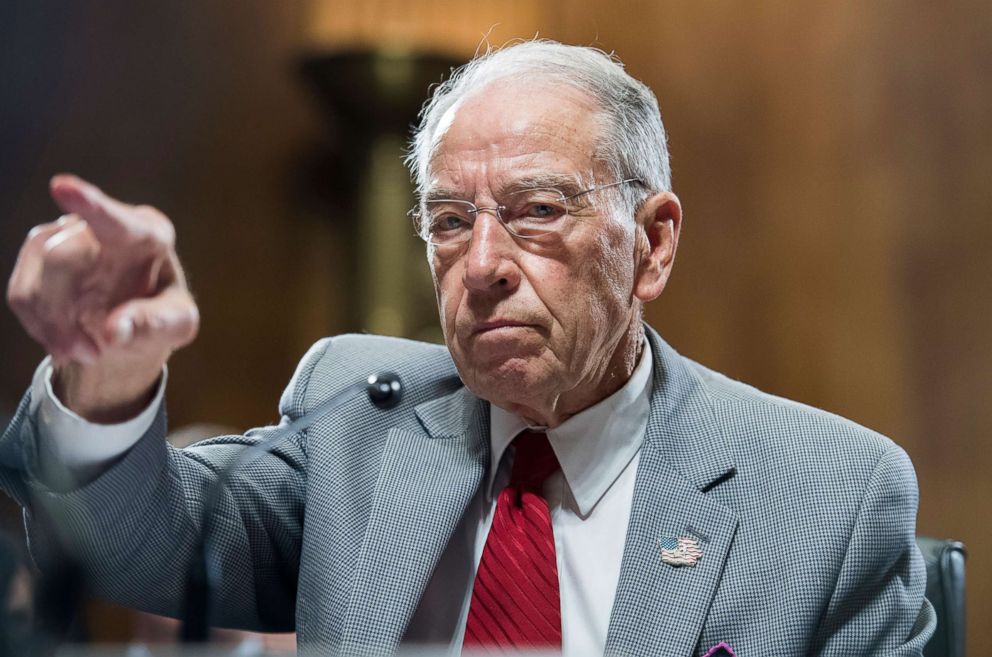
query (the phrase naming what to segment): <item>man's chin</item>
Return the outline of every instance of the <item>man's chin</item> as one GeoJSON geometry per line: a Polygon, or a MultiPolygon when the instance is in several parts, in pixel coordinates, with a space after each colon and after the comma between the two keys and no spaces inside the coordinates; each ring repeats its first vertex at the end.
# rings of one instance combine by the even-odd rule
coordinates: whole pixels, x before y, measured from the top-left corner
{"type": "Polygon", "coordinates": [[[459,364],[458,369],[465,384],[476,396],[500,405],[510,401],[518,403],[548,389],[545,372],[535,354],[530,357],[487,350],[474,353],[470,363],[459,364]]]}
{"type": "Polygon", "coordinates": [[[546,341],[537,331],[529,327],[505,327],[474,334],[460,341],[458,353],[465,365],[476,371],[499,370],[507,366],[514,368],[527,361],[531,361],[539,357],[546,350],[546,341]]]}

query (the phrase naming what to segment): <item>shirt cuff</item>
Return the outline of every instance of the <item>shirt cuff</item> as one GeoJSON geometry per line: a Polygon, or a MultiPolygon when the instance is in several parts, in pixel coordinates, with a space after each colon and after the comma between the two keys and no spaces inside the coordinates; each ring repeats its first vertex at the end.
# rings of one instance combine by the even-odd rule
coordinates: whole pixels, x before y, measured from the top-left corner
{"type": "Polygon", "coordinates": [[[39,453],[53,456],[60,461],[61,466],[74,473],[89,472],[108,466],[134,446],[152,425],[163,400],[168,368],[164,367],[154,398],[142,412],[132,419],[116,424],[100,424],[89,422],[64,406],[55,394],[52,385],[53,368],[50,357],[46,357],[35,371],[31,389],[30,414],[35,417],[40,445],[39,453]]]}

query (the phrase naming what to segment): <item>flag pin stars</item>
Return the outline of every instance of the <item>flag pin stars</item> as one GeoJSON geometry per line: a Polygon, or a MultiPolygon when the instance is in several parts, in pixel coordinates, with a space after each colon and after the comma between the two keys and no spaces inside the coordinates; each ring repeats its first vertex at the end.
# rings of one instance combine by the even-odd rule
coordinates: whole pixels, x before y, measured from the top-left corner
{"type": "Polygon", "coordinates": [[[699,562],[703,555],[699,538],[690,534],[677,537],[663,537],[659,539],[662,562],[674,567],[693,567],[699,562]]]}

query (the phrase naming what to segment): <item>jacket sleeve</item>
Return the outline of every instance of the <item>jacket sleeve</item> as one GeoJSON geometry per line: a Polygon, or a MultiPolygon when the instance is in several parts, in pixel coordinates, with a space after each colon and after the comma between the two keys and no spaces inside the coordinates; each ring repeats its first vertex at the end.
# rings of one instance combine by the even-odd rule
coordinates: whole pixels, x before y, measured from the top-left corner
{"type": "MultiPolygon", "coordinates": [[[[16,416],[0,440],[0,486],[23,507],[31,552],[41,570],[51,569],[67,558],[79,565],[89,591],[116,602],[160,614],[180,615],[186,574],[201,529],[204,497],[219,473],[249,447],[268,438],[305,413],[305,396],[311,373],[327,349],[330,339],[316,343],[303,359],[280,401],[281,424],[237,436],[221,436],[179,451],[166,444],[166,414],[161,408],[150,429],[118,462],[80,488],[54,486],[40,477],[38,443],[28,397],[22,402],[16,416]]],[[[220,569],[219,590],[214,592],[214,625],[269,631],[293,630],[306,481],[306,431],[280,440],[271,452],[240,467],[218,499],[211,526],[212,561],[220,569]]]]}
{"type": "Polygon", "coordinates": [[[926,575],[924,561],[915,541],[915,525],[918,501],[917,481],[909,457],[893,444],[880,458],[871,475],[849,538],[849,543],[831,599],[814,641],[812,654],[822,657],[883,656],[919,656],[937,626],[933,608],[925,598],[926,575]]]}

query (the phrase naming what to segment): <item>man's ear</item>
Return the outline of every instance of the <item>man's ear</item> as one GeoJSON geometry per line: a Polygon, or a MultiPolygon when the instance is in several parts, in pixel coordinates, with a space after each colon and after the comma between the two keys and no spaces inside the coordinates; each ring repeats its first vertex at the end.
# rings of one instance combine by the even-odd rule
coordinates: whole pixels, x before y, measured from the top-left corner
{"type": "Polygon", "coordinates": [[[680,201],[673,192],[661,192],[651,197],[642,204],[637,214],[636,253],[637,260],[633,292],[635,297],[646,303],[658,297],[664,289],[671,273],[677,248],[681,225],[682,213],[680,201]]]}

